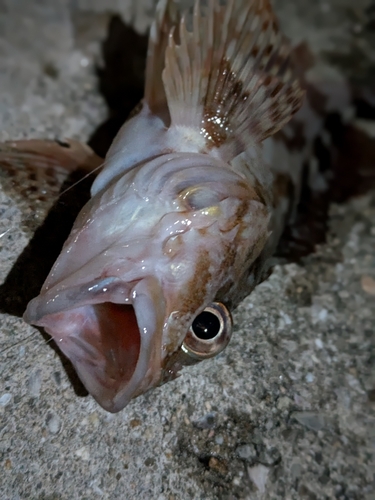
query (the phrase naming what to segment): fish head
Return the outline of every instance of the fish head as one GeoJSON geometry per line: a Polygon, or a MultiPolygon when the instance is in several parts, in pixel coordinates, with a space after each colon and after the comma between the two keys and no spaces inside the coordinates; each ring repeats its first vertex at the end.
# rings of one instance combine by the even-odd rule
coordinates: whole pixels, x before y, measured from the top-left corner
{"type": "Polygon", "coordinates": [[[25,316],[27,322],[43,327],[53,338],[60,349],[70,360],[87,389],[104,409],[113,412],[119,411],[133,398],[175,377],[183,366],[214,356],[228,344],[231,331],[231,317],[227,306],[267,241],[269,210],[249,181],[217,159],[198,153],[169,153],[153,159],[119,176],[94,195],[80,213],[68,238],[39,295],[29,303],[25,316]]]}

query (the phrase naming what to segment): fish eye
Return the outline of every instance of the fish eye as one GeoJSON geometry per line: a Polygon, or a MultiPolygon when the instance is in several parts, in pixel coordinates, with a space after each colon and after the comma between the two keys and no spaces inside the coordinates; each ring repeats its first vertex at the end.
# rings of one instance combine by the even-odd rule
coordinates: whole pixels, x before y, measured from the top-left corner
{"type": "Polygon", "coordinates": [[[232,333],[232,319],[229,311],[223,303],[215,302],[206,307],[194,320],[188,332],[182,345],[182,350],[191,357],[197,360],[207,359],[215,356],[221,352],[229,343],[232,333]]]}

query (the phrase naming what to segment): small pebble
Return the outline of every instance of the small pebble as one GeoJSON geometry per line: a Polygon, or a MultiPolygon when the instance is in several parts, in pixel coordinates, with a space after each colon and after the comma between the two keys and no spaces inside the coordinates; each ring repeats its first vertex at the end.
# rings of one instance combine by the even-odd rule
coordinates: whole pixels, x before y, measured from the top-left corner
{"type": "Polygon", "coordinates": [[[285,396],[281,397],[280,397],[277,403],[277,405],[278,409],[283,410],[288,408],[292,403],[291,399],[289,397],[285,396]]]}
{"type": "Polygon", "coordinates": [[[291,475],[293,479],[294,480],[300,477],[302,473],[303,469],[302,465],[298,463],[292,463],[290,471],[291,471],[291,475]]]}
{"type": "Polygon", "coordinates": [[[349,373],[350,374],[346,374],[346,379],[348,384],[351,388],[355,390],[359,393],[363,394],[364,392],[364,390],[362,388],[359,380],[351,374],[349,373]]]}
{"type": "Polygon", "coordinates": [[[217,413],[213,412],[207,414],[198,420],[193,422],[194,426],[200,429],[215,429],[217,425],[217,413]]]}
{"type": "Polygon", "coordinates": [[[100,422],[99,418],[98,413],[94,411],[94,412],[89,415],[88,418],[88,423],[95,428],[97,428],[100,422]]]}
{"type": "Polygon", "coordinates": [[[315,378],[314,375],[315,374],[309,373],[308,373],[305,378],[306,382],[311,383],[313,382],[315,378]]]}
{"type": "Polygon", "coordinates": [[[217,457],[211,457],[209,460],[208,464],[209,468],[222,475],[226,475],[228,471],[228,466],[226,461],[217,457]]]}
{"type": "Polygon", "coordinates": [[[240,486],[243,480],[242,477],[235,477],[232,482],[234,486],[240,486]]]}
{"type": "Polygon", "coordinates": [[[142,425],[142,421],[139,419],[133,419],[131,420],[130,420],[129,424],[131,428],[135,428],[138,427],[142,425]]]}
{"type": "Polygon", "coordinates": [[[32,397],[39,397],[40,393],[41,385],[41,370],[37,370],[33,373],[32,373],[28,380],[28,384],[27,382],[29,392],[32,397]]]}
{"type": "Polygon", "coordinates": [[[55,435],[58,434],[61,428],[61,422],[60,420],[55,414],[49,413],[46,418],[46,423],[47,427],[50,432],[50,433],[55,435]]]}
{"type": "Polygon", "coordinates": [[[75,455],[85,461],[89,461],[90,459],[90,454],[88,449],[84,446],[75,451],[75,455]]]}
{"type": "Polygon", "coordinates": [[[323,343],[321,339],[317,338],[315,340],[315,344],[318,349],[323,349],[324,344],[323,343]]]}
{"type": "Polygon", "coordinates": [[[265,493],[268,476],[269,472],[269,468],[261,464],[257,464],[257,465],[248,468],[248,472],[250,480],[253,482],[261,494],[265,493]]]}
{"type": "Polygon", "coordinates": [[[328,316],[328,312],[327,309],[323,309],[319,312],[318,317],[318,318],[320,321],[324,321],[326,320],[328,316]]]}
{"type": "Polygon", "coordinates": [[[53,374],[53,377],[57,386],[60,386],[61,384],[61,373],[59,371],[55,371],[53,374]]]}
{"type": "Polygon", "coordinates": [[[13,396],[9,393],[4,393],[0,398],[0,405],[1,407],[5,407],[11,401],[12,397],[13,396]]]}
{"type": "Polygon", "coordinates": [[[311,412],[295,412],[290,416],[300,423],[300,424],[312,430],[317,431],[324,429],[327,425],[327,421],[325,415],[319,413],[311,412]]]}
{"type": "Polygon", "coordinates": [[[263,465],[272,466],[278,463],[281,459],[281,455],[279,451],[276,447],[269,447],[271,448],[266,448],[261,451],[259,455],[259,462],[263,464],[263,465]]]}
{"type": "Polygon", "coordinates": [[[218,434],[215,438],[215,440],[216,444],[220,445],[224,443],[224,439],[223,436],[219,435],[218,434]]]}
{"type": "Polygon", "coordinates": [[[375,279],[372,278],[372,277],[364,275],[361,279],[361,285],[363,290],[368,294],[373,295],[375,296],[375,279]]]}
{"type": "Polygon", "coordinates": [[[236,452],[237,456],[242,459],[248,461],[254,461],[257,455],[257,453],[254,445],[252,444],[246,444],[238,447],[237,446],[236,452]]]}

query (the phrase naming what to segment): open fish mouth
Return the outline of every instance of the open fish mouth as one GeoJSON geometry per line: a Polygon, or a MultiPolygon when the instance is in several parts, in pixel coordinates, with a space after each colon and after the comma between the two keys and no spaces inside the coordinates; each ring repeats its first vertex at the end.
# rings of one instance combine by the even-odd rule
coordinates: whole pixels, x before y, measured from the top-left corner
{"type": "Polygon", "coordinates": [[[43,327],[53,338],[60,349],[71,361],[86,388],[103,408],[111,412],[117,412],[126,406],[131,399],[157,384],[161,376],[161,347],[162,331],[165,313],[164,298],[159,284],[153,278],[146,278],[134,283],[125,283],[117,278],[106,278],[84,286],[62,290],[57,293],[53,288],[30,302],[24,316],[27,322],[43,327]]]}

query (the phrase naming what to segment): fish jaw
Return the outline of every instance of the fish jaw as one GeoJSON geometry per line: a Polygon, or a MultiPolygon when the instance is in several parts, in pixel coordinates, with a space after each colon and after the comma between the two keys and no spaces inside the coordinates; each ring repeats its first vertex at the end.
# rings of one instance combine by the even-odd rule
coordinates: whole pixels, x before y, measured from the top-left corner
{"type": "Polygon", "coordinates": [[[132,398],[157,385],[161,377],[162,332],[165,313],[165,303],[160,286],[154,278],[146,278],[130,285],[115,279],[104,279],[86,287],[86,297],[80,286],[77,290],[70,289],[53,297],[55,292],[52,288],[47,295],[41,295],[30,302],[24,316],[25,321],[44,328],[51,335],[62,352],[69,358],[86,388],[103,408],[110,412],[117,412],[124,408],[132,398]],[[81,299],[75,303],[74,297],[81,299]],[[96,293],[91,291],[97,287],[96,293]]]}

